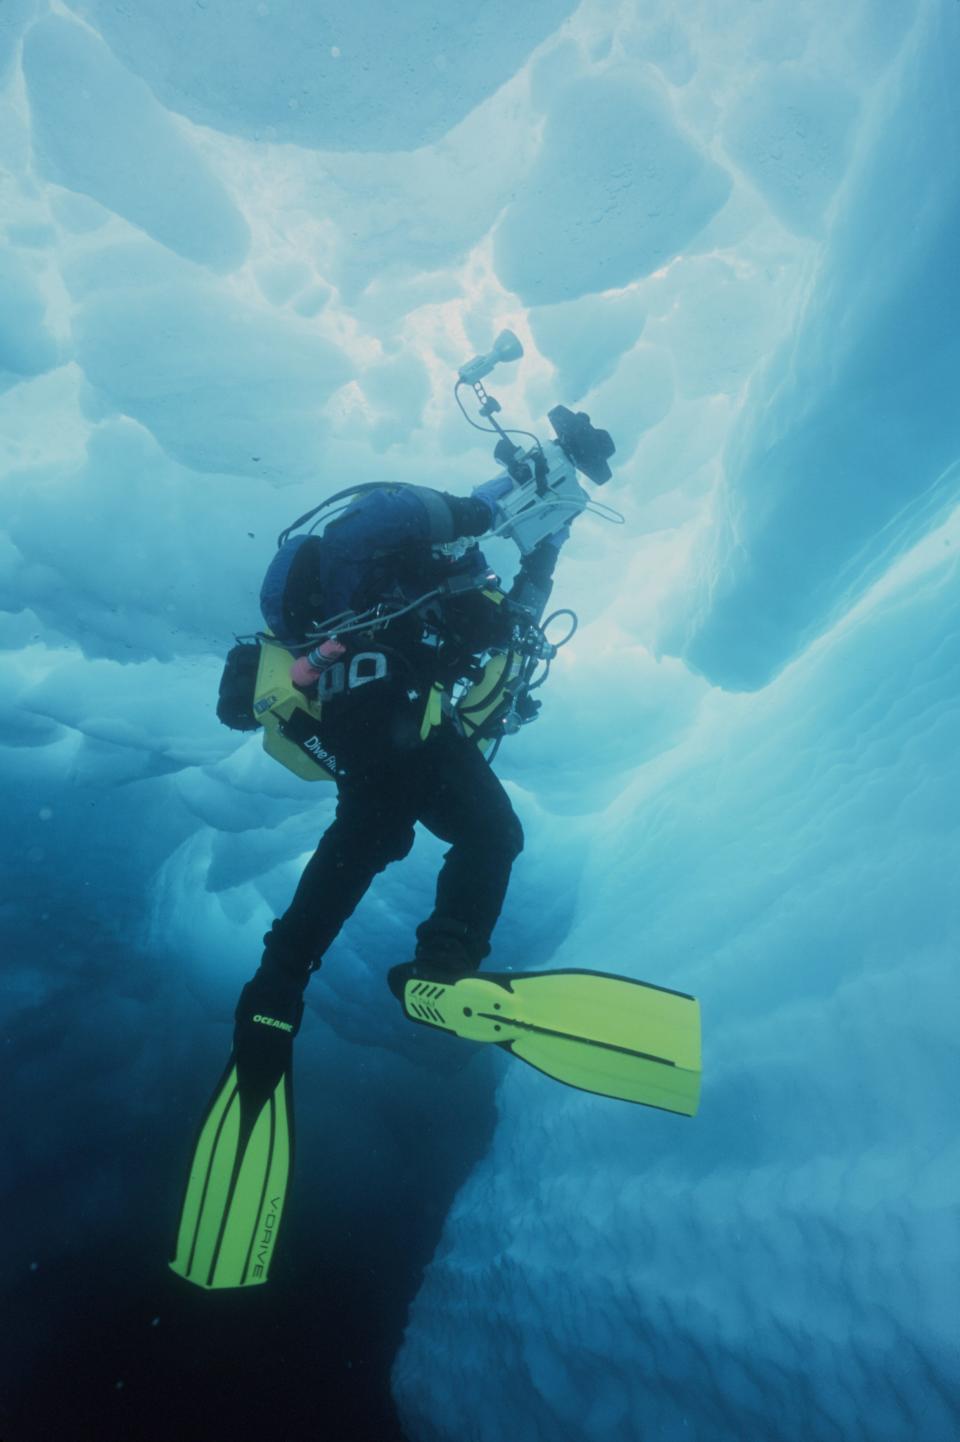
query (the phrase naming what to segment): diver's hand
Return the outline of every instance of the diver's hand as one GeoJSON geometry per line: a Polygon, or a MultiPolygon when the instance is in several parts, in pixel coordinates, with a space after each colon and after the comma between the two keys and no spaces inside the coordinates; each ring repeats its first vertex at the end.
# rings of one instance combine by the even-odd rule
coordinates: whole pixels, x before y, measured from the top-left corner
{"type": "Polygon", "coordinates": [[[483,502],[487,507],[490,514],[490,526],[494,524],[497,518],[497,502],[514,489],[514,483],[509,475],[503,473],[474,488],[471,493],[472,497],[483,502]]]}

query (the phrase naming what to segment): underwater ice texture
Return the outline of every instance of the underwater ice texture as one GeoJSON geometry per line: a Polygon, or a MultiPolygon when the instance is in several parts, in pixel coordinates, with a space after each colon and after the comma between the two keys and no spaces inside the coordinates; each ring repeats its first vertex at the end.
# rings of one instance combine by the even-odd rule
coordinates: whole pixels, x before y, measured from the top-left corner
{"type": "MultiPolygon", "coordinates": [[[[448,394],[455,367],[511,324],[528,356],[489,380],[509,419],[540,430],[553,402],[585,408],[618,439],[616,476],[604,494],[627,524],[582,518],[560,561],[555,604],[576,606],[583,625],[554,668],[543,714],[497,761],[528,834],[496,945],[498,967],[591,965],[695,992],[703,1003],[705,1084],[701,1115],[690,1122],[577,1094],[502,1058],[497,1140],[458,1198],[414,1308],[393,1380],[404,1423],[415,1442],[723,1442],[746,1439],[947,1442],[958,1434],[957,874],[958,848],[960,181],[960,8],[951,0],[762,6],[740,3],[334,6],[160,0],[6,3],[0,10],[0,460],[4,501],[0,556],[0,768],[11,799],[6,1017],[14,1035],[86,964],[82,945],[38,945],[36,915],[55,869],[57,912],[94,895],[106,929],[119,910],[157,970],[125,973],[44,1064],[80,1098],[109,1074],[118,1095],[162,1054],[170,959],[194,1005],[190,1025],[222,1024],[332,805],[216,723],[210,703],[231,633],[256,627],[255,595],[277,531],[329,489],[382,476],[465,491],[492,471],[484,439],[465,428],[448,394]],[[57,850],[97,805],[96,845],[57,850]],[[141,850],[152,859],[142,895],[122,882],[141,850]]],[[[381,878],[313,984],[311,1048],[331,1029],[359,1048],[390,1093],[407,1063],[444,1059],[399,1018],[381,979],[429,903],[440,846],[425,838],[409,862],[381,878]]],[[[58,1132],[35,1127],[25,1154],[42,1166],[58,1132]]],[[[13,1079],[37,1095],[28,1064],[13,1079]]]]}

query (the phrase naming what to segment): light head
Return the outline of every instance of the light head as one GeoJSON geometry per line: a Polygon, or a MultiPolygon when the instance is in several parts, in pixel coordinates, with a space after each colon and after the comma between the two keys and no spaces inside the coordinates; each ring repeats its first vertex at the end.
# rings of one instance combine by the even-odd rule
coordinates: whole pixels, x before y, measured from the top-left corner
{"type": "Polygon", "coordinates": [[[491,372],[498,363],[519,360],[523,355],[523,346],[514,333],[508,330],[502,330],[498,335],[491,350],[486,354],[475,357],[469,362],[459,368],[459,377],[462,382],[473,385],[491,372]]]}

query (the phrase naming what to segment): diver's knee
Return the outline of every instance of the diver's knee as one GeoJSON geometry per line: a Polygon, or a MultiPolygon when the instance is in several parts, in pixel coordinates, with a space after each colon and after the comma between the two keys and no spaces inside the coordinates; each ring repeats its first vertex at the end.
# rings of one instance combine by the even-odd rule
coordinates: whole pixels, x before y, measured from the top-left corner
{"type": "Polygon", "coordinates": [[[515,814],[511,811],[498,819],[496,825],[488,826],[483,835],[472,840],[462,848],[469,850],[485,860],[511,866],[524,847],[524,834],[520,823],[515,814]]]}
{"type": "Polygon", "coordinates": [[[414,845],[415,833],[413,826],[383,834],[369,843],[369,856],[377,871],[381,871],[394,862],[406,859],[414,845]]]}
{"type": "Polygon", "coordinates": [[[503,851],[512,862],[524,849],[525,839],[523,829],[519,819],[512,808],[501,831],[500,844],[503,851]]]}

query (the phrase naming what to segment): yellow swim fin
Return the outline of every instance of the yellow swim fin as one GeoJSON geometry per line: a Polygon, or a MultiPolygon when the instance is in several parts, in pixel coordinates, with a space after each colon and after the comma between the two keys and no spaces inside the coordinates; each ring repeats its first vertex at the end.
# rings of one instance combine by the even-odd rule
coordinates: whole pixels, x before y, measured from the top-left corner
{"type": "Polygon", "coordinates": [[[452,980],[407,967],[394,968],[393,980],[408,1018],[474,1041],[495,1043],[542,1072],[569,1085],[602,1095],[693,1116],[699,1105],[701,1068],[699,1004],[692,996],[619,976],[582,970],[535,973],[474,973],[452,980]]]}
{"type": "Polygon", "coordinates": [[[215,1289],[251,1286],[266,1283],[291,1171],[293,1149],[291,1072],[288,1064],[278,1078],[240,1075],[233,1055],[210,1103],[199,1133],[180,1216],[175,1253],[170,1265],[174,1272],[201,1287],[215,1289]]]}

